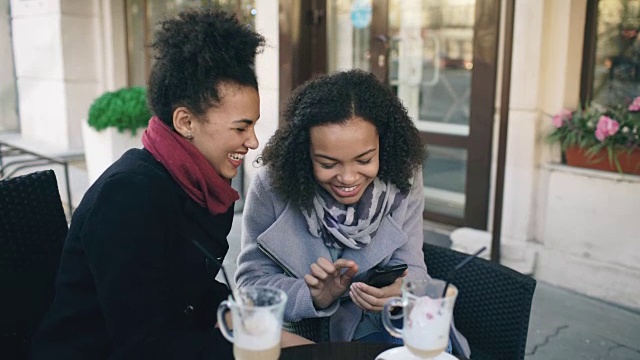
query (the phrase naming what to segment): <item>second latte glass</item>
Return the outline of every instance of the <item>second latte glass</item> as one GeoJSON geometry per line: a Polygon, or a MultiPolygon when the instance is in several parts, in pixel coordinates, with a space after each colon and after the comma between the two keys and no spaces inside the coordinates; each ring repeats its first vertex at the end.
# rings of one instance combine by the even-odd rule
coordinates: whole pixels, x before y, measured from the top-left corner
{"type": "Polygon", "coordinates": [[[442,295],[447,282],[436,279],[426,279],[424,280],[411,280],[405,281],[402,287],[402,298],[393,298],[385,304],[382,314],[383,323],[385,327],[392,335],[403,339],[405,347],[413,354],[422,359],[433,359],[442,353],[448,345],[451,322],[455,302],[458,292],[457,288],[450,284],[444,297],[442,295]],[[404,308],[403,328],[399,329],[392,324],[390,310],[396,307],[404,308]]]}

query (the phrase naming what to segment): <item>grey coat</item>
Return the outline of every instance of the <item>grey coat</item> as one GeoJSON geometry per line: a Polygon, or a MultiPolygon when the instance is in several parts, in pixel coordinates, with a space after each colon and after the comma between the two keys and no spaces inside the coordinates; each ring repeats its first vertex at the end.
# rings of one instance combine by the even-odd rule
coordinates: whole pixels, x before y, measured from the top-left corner
{"type": "MultiPolygon", "coordinates": [[[[310,265],[321,257],[332,259],[329,251],[322,240],[311,235],[301,210],[296,206],[284,201],[273,189],[266,168],[261,168],[253,179],[248,192],[243,213],[242,247],[238,260],[236,280],[239,287],[251,285],[268,285],[284,290],[289,298],[285,311],[285,321],[296,321],[306,318],[330,316],[330,341],[351,341],[363,311],[352,302],[337,300],[325,309],[319,310],[314,307],[310,292],[303,278],[305,274],[310,273],[310,265]]],[[[423,226],[422,213],[424,206],[422,172],[418,171],[413,180],[413,185],[407,198],[390,214],[382,221],[377,232],[368,245],[360,250],[345,248],[341,258],[354,260],[360,268],[353,282],[363,281],[364,272],[378,265],[393,265],[403,263],[408,265],[408,279],[429,278],[422,251],[423,237],[423,226]]]]}

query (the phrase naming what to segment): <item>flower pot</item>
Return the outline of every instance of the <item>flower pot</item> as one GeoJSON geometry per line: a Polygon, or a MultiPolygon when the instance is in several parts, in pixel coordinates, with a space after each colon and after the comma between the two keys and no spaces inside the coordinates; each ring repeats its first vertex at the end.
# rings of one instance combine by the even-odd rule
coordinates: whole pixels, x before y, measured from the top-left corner
{"type": "MultiPolygon", "coordinates": [[[[577,147],[570,147],[565,150],[565,154],[567,165],[584,168],[615,172],[619,172],[614,163],[610,163],[609,159],[607,149],[602,149],[591,157],[587,155],[584,149],[577,147]]],[[[624,150],[618,150],[615,155],[620,165],[622,173],[640,175],[640,149],[634,149],[631,153],[624,150]]]]}

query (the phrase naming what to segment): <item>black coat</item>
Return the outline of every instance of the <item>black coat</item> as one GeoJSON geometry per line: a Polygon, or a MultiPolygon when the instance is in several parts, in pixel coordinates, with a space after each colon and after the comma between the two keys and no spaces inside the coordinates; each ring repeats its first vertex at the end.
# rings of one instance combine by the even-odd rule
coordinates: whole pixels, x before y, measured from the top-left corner
{"type": "Polygon", "coordinates": [[[233,206],[224,214],[213,216],[188,197],[166,170],[147,150],[134,149],[128,151],[91,186],[74,214],[65,244],[57,277],[55,298],[35,337],[32,350],[34,359],[169,359],[173,358],[188,359],[232,359],[232,347],[214,327],[217,305],[229,295],[228,287],[214,280],[219,269],[190,241],[195,239],[221,262],[228,250],[227,238],[233,219],[233,206]]]}

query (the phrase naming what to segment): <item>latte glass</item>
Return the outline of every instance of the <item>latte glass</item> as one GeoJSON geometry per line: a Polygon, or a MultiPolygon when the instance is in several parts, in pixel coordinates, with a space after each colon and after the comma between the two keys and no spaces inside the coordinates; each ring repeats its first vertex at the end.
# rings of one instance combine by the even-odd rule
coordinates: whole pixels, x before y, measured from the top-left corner
{"type": "Polygon", "coordinates": [[[235,301],[230,299],[222,302],[219,306],[217,312],[217,318],[222,333],[233,345],[234,358],[238,360],[278,360],[280,353],[280,343],[284,310],[288,296],[282,290],[263,286],[255,286],[238,289],[235,301]],[[224,317],[227,310],[231,310],[233,330],[232,332],[224,317]]]}
{"type": "Polygon", "coordinates": [[[458,292],[457,288],[450,284],[444,297],[442,295],[445,285],[445,281],[434,279],[426,279],[424,280],[409,280],[404,282],[402,288],[402,298],[392,298],[385,304],[382,314],[383,325],[395,337],[402,338],[405,346],[411,353],[421,359],[433,359],[442,353],[448,345],[451,322],[455,302],[458,292]],[[390,312],[395,307],[403,307],[403,329],[396,328],[391,321],[393,317],[390,312]]]}

